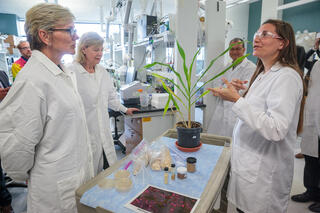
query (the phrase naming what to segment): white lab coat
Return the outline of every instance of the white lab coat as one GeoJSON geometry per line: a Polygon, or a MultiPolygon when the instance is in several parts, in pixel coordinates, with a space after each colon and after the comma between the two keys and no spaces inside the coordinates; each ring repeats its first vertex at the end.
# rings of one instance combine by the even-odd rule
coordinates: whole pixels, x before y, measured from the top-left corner
{"type": "Polygon", "coordinates": [[[86,71],[82,65],[77,62],[73,62],[68,68],[73,69],[76,74],[78,85],[78,89],[83,101],[85,108],[89,131],[91,139],[93,150],[95,173],[96,174],[103,169],[103,157],[102,148],[105,153],[110,166],[114,164],[117,159],[113,140],[111,131],[108,111],[108,107],[115,111],[119,111],[126,112],[127,108],[122,105],[114,87],[112,80],[108,72],[100,65],[95,65],[95,73],[90,73],[86,71]]]}
{"type": "MultiPolygon", "coordinates": [[[[231,102],[222,100],[220,97],[214,97],[217,99],[214,106],[209,107],[215,107],[215,110],[211,118],[207,132],[212,134],[224,136],[232,137],[233,128],[236,122],[237,118],[236,114],[231,110],[233,103],[231,102]]],[[[237,79],[250,81],[251,77],[256,69],[256,65],[250,61],[246,57],[234,70],[230,69],[227,73],[221,77],[223,77],[230,81],[233,79],[237,79]]],[[[223,83],[221,79],[217,79],[215,85],[218,86],[223,86],[223,83]]],[[[232,64],[228,64],[226,67],[230,66],[232,64]]],[[[241,94],[244,91],[240,91],[241,94]]]]}
{"type": "Polygon", "coordinates": [[[4,171],[12,178],[19,181],[28,180],[28,194],[27,209],[28,213],[77,213],[75,197],[75,190],[82,184],[93,177],[93,169],[90,143],[88,143],[88,134],[84,110],[81,99],[72,80],[72,74],[66,70],[62,71],[40,51],[34,50],[31,57],[18,76],[6,97],[0,105],[0,148],[1,160],[4,171]]]}
{"type": "Polygon", "coordinates": [[[319,157],[318,148],[319,143],[318,138],[320,135],[320,61],[317,61],[314,65],[311,72],[311,78],[308,85],[308,94],[305,105],[304,110],[304,122],[303,131],[301,135],[302,136],[301,147],[301,152],[306,155],[314,157],[319,157]]]}
{"type": "Polygon", "coordinates": [[[250,88],[245,98],[241,98],[233,105],[232,110],[236,113],[239,118],[233,132],[233,139],[231,159],[231,166],[230,179],[228,189],[228,200],[243,211],[247,213],[286,213],[292,183],[294,163],[294,145],[296,142],[296,133],[299,116],[300,103],[302,98],[303,92],[302,80],[296,71],[288,67],[282,67],[278,62],[265,74],[260,74],[250,88]]]}

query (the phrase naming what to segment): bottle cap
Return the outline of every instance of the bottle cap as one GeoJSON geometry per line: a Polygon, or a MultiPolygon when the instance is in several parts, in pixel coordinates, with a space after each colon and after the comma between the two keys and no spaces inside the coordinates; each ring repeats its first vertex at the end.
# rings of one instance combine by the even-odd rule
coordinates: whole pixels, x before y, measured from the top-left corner
{"type": "Polygon", "coordinates": [[[187,159],[187,163],[193,164],[196,163],[197,159],[194,157],[188,157],[187,159]]]}
{"type": "Polygon", "coordinates": [[[165,166],[164,171],[168,171],[168,167],[166,167],[165,166]]]}
{"type": "Polygon", "coordinates": [[[171,168],[172,166],[174,169],[175,165],[176,164],[171,164],[171,168]]]}

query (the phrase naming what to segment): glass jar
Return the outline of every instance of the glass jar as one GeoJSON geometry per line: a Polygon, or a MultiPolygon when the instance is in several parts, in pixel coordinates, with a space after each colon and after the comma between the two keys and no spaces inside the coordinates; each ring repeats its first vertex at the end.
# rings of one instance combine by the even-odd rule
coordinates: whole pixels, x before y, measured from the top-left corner
{"type": "Polygon", "coordinates": [[[187,168],[185,167],[178,167],[177,170],[177,177],[180,179],[185,179],[187,176],[187,168]]]}
{"type": "Polygon", "coordinates": [[[187,171],[191,173],[194,173],[196,170],[196,163],[197,159],[194,157],[188,157],[187,160],[187,171]]]}

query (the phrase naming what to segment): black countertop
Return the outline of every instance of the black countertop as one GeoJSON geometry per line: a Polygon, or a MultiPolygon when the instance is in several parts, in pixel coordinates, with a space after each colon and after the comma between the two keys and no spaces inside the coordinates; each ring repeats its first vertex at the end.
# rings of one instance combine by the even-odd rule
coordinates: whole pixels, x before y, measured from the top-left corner
{"type": "MultiPolygon", "coordinates": [[[[142,113],[157,112],[165,110],[162,108],[156,108],[150,105],[146,107],[142,107],[138,104],[125,104],[124,106],[128,108],[137,108],[141,111],[135,111],[134,114],[140,114],[142,113]]],[[[110,117],[113,116],[117,116],[122,114],[119,112],[113,111],[112,109],[108,109],[108,110],[110,117]]],[[[195,106],[198,108],[203,108],[207,106],[204,104],[200,104],[195,106]]],[[[177,108],[173,107],[173,111],[174,110],[177,108]]],[[[170,110],[169,108],[168,111],[170,110]]]]}

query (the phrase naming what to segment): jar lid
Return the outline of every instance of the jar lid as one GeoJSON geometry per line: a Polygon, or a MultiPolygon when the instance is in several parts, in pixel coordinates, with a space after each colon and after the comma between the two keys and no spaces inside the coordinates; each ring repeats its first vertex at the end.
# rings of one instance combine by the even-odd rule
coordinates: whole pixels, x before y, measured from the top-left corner
{"type": "Polygon", "coordinates": [[[168,171],[168,167],[166,167],[165,166],[164,171],[168,171]]]}
{"type": "Polygon", "coordinates": [[[187,172],[187,168],[185,167],[178,167],[177,169],[177,173],[184,174],[188,173],[187,172]]]}
{"type": "Polygon", "coordinates": [[[171,164],[171,168],[172,166],[174,169],[175,165],[176,164],[171,164]]]}
{"type": "Polygon", "coordinates": [[[187,159],[187,163],[193,164],[196,163],[197,159],[194,157],[188,157],[187,159]]]}

